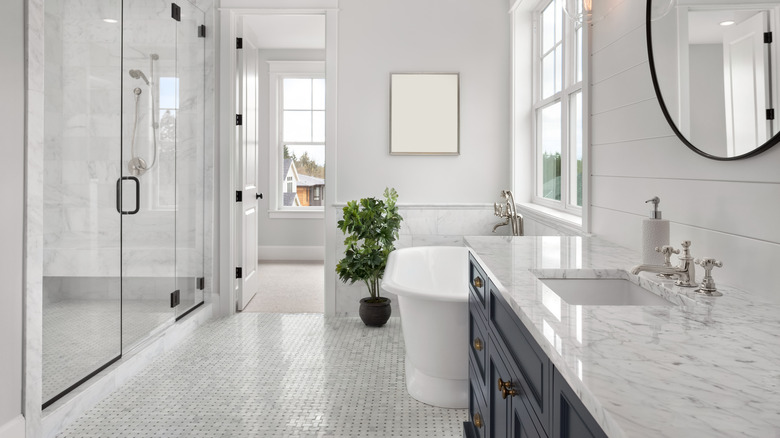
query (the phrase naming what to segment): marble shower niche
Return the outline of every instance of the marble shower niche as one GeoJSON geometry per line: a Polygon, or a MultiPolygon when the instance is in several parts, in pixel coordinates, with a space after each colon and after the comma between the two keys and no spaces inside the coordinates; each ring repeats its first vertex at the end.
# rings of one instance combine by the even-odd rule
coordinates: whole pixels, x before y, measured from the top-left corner
{"type": "Polygon", "coordinates": [[[43,403],[45,407],[138,344],[203,302],[204,252],[204,185],[205,41],[198,27],[204,23],[204,12],[188,1],[132,0],[45,0],[44,46],[43,301],[43,403]]]}

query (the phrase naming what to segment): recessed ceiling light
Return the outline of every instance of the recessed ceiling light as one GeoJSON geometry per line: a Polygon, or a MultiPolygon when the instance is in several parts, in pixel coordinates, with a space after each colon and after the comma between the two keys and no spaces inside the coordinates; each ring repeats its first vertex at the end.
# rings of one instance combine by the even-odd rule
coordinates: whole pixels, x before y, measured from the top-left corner
{"type": "Polygon", "coordinates": [[[719,22],[720,26],[730,26],[735,24],[735,21],[727,20],[728,21],[719,22]]]}
{"type": "Polygon", "coordinates": [[[118,23],[118,20],[110,18],[104,18],[103,21],[107,23],[118,23]]]}

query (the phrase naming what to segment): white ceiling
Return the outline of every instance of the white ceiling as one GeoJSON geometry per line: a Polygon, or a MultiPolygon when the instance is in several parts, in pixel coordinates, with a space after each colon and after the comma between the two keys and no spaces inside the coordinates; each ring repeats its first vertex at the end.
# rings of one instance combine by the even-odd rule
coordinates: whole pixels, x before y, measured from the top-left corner
{"type": "Polygon", "coordinates": [[[689,44],[722,44],[723,32],[730,27],[726,26],[720,26],[719,23],[729,20],[739,23],[759,12],[756,10],[721,10],[699,11],[691,10],[688,15],[689,27],[689,44]]]}
{"type": "Polygon", "coordinates": [[[259,49],[325,49],[325,17],[321,15],[256,15],[254,16],[245,16],[243,21],[244,35],[251,43],[259,49]]]}

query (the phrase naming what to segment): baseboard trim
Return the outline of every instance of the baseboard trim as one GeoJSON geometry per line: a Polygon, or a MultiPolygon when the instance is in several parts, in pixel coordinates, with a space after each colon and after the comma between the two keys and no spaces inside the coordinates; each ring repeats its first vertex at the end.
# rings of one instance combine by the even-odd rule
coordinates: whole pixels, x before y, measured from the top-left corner
{"type": "Polygon", "coordinates": [[[20,414],[12,419],[8,422],[0,426],[0,438],[24,438],[26,433],[25,428],[25,418],[20,414]]]}
{"type": "Polygon", "coordinates": [[[258,246],[258,259],[261,261],[324,261],[325,255],[325,250],[324,246],[258,246]]]}

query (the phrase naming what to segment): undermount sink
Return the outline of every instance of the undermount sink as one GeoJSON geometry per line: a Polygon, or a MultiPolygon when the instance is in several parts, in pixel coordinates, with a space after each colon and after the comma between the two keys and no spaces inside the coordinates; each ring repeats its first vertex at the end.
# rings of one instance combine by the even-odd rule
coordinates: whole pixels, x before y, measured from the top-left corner
{"type": "Polygon", "coordinates": [[[624,306],[672,306],[672,303],[657,295],[627,280],[618,278],[540,278],[539,280],[568,304],[577,305],[624,306]]]}

